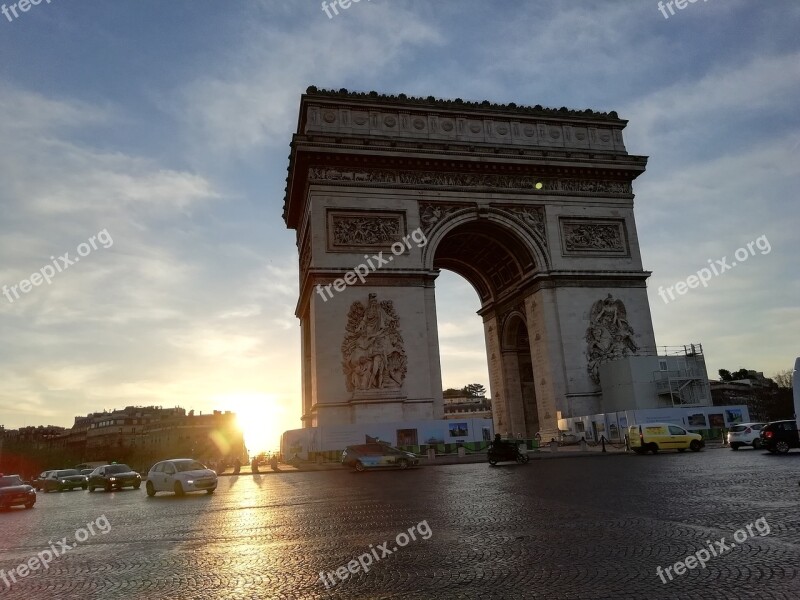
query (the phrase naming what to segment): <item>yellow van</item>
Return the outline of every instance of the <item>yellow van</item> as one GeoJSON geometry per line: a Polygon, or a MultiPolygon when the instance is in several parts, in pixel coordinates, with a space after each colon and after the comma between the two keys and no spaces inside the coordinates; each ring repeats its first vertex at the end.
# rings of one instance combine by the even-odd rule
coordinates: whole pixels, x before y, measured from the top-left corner
{"type": "Polygon", "coordinates": [[[645,454],[649,451],[654,454],[661,450],[669,450],[674,449],[683,453],[687,448],[695,452],[700,451],[705,445],[701,435],[688,432],[680,426],[668,423],[648,423],[639,425],[633,425],[629,427],[629,441],[631,449],[638,454],[645,454]]]}

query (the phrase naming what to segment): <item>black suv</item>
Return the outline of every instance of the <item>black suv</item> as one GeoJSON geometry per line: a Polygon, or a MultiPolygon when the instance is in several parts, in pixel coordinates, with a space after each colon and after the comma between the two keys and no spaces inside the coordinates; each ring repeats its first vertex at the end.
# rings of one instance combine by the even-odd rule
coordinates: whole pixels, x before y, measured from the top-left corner
{"type": "Polygon", "coordinates": [[[771,453],[788,453],[791,448],[800,448],[800,438],[798,432],[798,426],[796,420],[783,420],[769,423],[762,428],[760,433],[761,445],[771,453]]]}

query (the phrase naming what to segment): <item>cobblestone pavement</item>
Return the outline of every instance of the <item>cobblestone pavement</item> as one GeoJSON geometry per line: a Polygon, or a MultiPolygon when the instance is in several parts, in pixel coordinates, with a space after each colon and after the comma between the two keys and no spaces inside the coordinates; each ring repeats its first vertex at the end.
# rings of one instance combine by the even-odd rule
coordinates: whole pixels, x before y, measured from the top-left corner
{"type": "Polygon", "coordinates": [[[490,466],[479,464],[360,474],[332,471],[221,478],[217,494],[147,498],[143,490],[109,494],[80,492],[41,494],[35,509],[0,513],[0,569],[10,570],[64,537],[74,541],[76,529],[105,515],[112,529],[105,535],[98,533],[53,562],[47,571],[37,570],[8,588],[0,579],[0,599],[124,598],[129,599],[295,598],[562,599],[800,598],[800,452],[778,457],[755,451],[714,450],[695,453],[532,461],[526,465],[490,466]],[[655,572],[724,537],[730,542],[734,532],[764,516],[772,529],[770,535],[755,537],[664,585],[655,572]],[[426,540],[419,538],[327,591],[320,580],[319,571],[332,571],[387,541],[389,550],[397,546],[396,535],[425,520],[433,534],[426,540]]]}

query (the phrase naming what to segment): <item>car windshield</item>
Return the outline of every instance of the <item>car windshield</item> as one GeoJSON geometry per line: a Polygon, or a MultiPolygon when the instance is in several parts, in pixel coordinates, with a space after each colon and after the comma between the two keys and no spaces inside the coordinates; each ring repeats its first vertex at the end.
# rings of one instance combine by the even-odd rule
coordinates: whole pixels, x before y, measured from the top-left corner
{"type": "Polygon", "coordinates": [[[0,478],[0,488],[7,487],[18,486],[24,484],[19,476],[4,476],[0,478]]]}
{"type": "Polygon", "coordinates": [[[197,461],[191,460],[187,460],[183,461],[176,461],[173,463],[175,467],[178,472],[184,472],[198,470],[203,470],[207,468],[204,465],[197,461]]]}
{"type": "Polygon", "coordinates": [[[107,474],[114,474],[130,472],[131,468],[127,465],[123,464],[113,465],[107,466],[105,470],[107,474]]]}
{"type": "Polygon", "coordinates": [[[57,472],[57,477],[65,477],[69,476],[80,475],[80,473],[76,470],[72,469],[70,470],[62,470],[57,472]]]}

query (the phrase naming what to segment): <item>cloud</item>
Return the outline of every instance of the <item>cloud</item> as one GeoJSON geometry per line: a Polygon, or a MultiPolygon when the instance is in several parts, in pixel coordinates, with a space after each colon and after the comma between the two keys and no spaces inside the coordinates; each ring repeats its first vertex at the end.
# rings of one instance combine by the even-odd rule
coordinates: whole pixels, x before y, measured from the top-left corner
{"type": "Polygon", "coordinates": [[[684,153],[687,145],[693,144],[696,139],[731,134],[736,130],[730,125],[756,115],[773,114],[794,109],[794,100],[800,92],[800,52],[755,57],[746,64],[717,64],[699,78],[680,81],[639,98],[619,110],[631,122],[626,131],[627,148],[648,149],[657,138],[659,146],[684,153]]]}
{"type": "Polygon", "coordinates": [[[231,152],[242,155],[253,149],[268,145],[284,147],[296,125],[298,96],[311,84],[334,85],[355,75],[391,69],[410,48],[437,45],[442,39],[437,29],[404,7],[364,3],[331,20],[315,14],[288,24],[261,18],[252,22],[230,52],[221,56],[216,64],[203,66],[208,72],[180,88],[172,102],[172,110],[184,120],[190,138],[212,152],[222,155],[231,152]]]}

